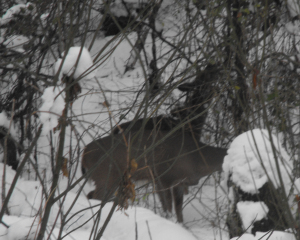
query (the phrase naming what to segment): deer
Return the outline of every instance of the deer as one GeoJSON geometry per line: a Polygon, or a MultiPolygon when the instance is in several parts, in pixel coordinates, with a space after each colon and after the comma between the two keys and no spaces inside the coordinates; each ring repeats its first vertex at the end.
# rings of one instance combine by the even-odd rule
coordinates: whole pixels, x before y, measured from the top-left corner
{"type": "MultiPolygon", "coordinates": [[[[182,211],[183,203],[183,197],[189,186],[197,185],[200,179],[214,172],[222,170],[223,160],[227,152],[226,148],[215,147],[207,145],[198,140],[201,127],[198,126],[204,123],[205,114],[202,114],[195,120],[188,121],[191,116],[197,116],[205,110],[204,104],[196,104],[198,100],[203,102],[204,98],[199,99],[199,94],[195,93],[188,97],[186,104],[183,108],[177,108],[174,112],[184,112],[186,122],[191,123],[196,127],[185,127],[192,124],[186,124],[178,125],[183,119],[177,120],[172,118],[161,116],[145,119],[141,119],[124,123],[113,129],[112,134],[89,143],[85,148],[82,157],[82,166],[83,172],[90,172],[90,178],[95,184],[95,190],[88,194],[88,198],[98,199],[104,201],[109,200],[119,187],[125,172],[129,170],[128,160],[134,159],[137,163],[138,167],[131,177],[134,181],[143,180],[147,180],[153,182],[165,212],[172,212],[173,202],[178,223],[183,223],[183,215],[182,211]],[[189,115],[187,112],[189,108],[189,115]]],[[[191,84],[188,84],[179,86],[182,91],[190,91],[191,84]]]]}
{"type": "MultiPolygon", "coordinates": [[[[136,141],[131,141],[130,152],[130,158],[134,158],[138,164],[138,170],[131,176],[135,180],[145,180],[154,181],[157,186],[157,191],[163,207],[164,211],[172,212],[172,188],[176,215],[178,222],[183,222],[182,208],[184,191],[186,186],[198,185],[199,179],[216,171],[221,171],[224,157],[228,149],[209,146],[195,140],[191,133],[178,131],[170,135],[170,131],[159,131],[155,133],[149,130],[145,130],[140,137],[137,131],[135,136],[134,132],[130,132],[132,138],[136,137],[136,141]]],[[[88,170],[94,167],[94,171],[90,178],[95,182],[96,188],[89,196],[96,199],[102,200],[106,200],[113,195],[122,179],[123,174],[127,169],[127,159],[128,149],[124,142],[122,134],[110,135],[92,142],[86,146],[83,154],[82,163],[83,168],[88,170]]],[[[129,133],[124,136],[129,138],[129,133]]]]}

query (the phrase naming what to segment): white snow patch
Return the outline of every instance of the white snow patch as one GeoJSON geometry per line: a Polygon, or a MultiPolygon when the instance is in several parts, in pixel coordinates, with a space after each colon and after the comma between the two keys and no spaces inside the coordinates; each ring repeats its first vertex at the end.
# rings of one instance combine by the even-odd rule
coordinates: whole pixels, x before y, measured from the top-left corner
{"type": "MultiPolygon", "coordinates": [[[[54,225],[52,224],[61,225],[61,218],[56,219],[56,216],[60,214],[60,212],[65,213],[70,210],[68,216],[71,217],[72,215],[71,221],[65,222],[65,229],[69,231],[75,230],[76,228],[80,227],[81,230],[86,230],[92,228],[94,222],[88,220],[92,219],[92,211],[90,210],[81,211],[90,207],[89,202],[85,196],[81,195],[76,199],[77,193],[70,192],[65,196],[67,197],[60,199],[64,202],[59,201],[53,206],[51,210],[51,214],[49,220],[49,224],[54,225]],[[75,202],[74,206],[73,206],[74,200],[75,202]]],[[[91,201],[93,205],[99,205],[100,201],[91,201]]],[[[94,213],[100,208],[94,208],[94,213]]]]}
{"type": "MultiPolygon", "coordinates": [[[[170,239],[177,240],[183,239],[188,240],[195,240],[196,238],[189,232],[185,229],[179,225],[165,219],[155,214],[150,210],[139,207],[129,207],[125,212],[119,211],[115,212],[104,233],[104,237],[108,239],[115,240],[124,239],[135,239],[136,232],[138,235],[138,239],[151,240],[149,239],[158,240],[170,239]]],[[[103,210],[103,219],[108,215],[112,205],[112,203],[108,203],[103,210]]]]}
{"type": "Polygon", "coordinates": [[[62,112],[65,106],[64,96],[64,92],[58,87],[49,87],[44,90],[44,92],[42,96],[43,103],[39,110],[40,112],[40,119],[43,124],[43,133],[46,134],[51,130],[58,125],[58,120],[62,114],[62,112]]]}
{"type": "MultiPolygon", "coordinates": [[[[118,38],[117,41],[113,41],[107,46],[105,45],[112,40],[113,37],[107,37],[100,42],[102,44],[94,44],[92,51],[100,51],[97,49],[102,49],[103,46],[106,46],[101,56],[105,56],[109,55],[111,56],[101,63],[101,65],[99,68],[99,73],[100,77],[115,76],[118,78],[123,77],[129,76],[134,74],[134,71],[128,72],[125,76],[123,75],[127,61],[130,56],[130,54],[132,47],[128,41],[121,41],[120,43],[118,38]]],[[[131,33],[126,36],[132,43],[136,41],[137,37],[136,33],[131,33]]],[[[105,83],[105,87],[109,87],[109,82],[105,83]]],[[[143,74],[137,68],[136,70],[139,74],[143,74]]],[[[122,79],[122,81],[127,81],[127,79],[122,79]]],[[[130,77],[131,81],[132,83],[132,77],[130,77]]]]}
{"type": "Polygon", "coordinates": [[[5,112],[4,111],[0,113],[0,125],[5,127],[8,128],[9,126],[10,120],[5,112]]]}
{"type": "Polygon", "coordinates": [[[300,5],[298,0],[287,0],[287,5],[290,15],[292,18],[298,16],[300,13],[300,5]]]}
{"type": "Polygon", "coordinates": [[[23,14],[26,15],[32,12],[29,9],[28,11],[28,7],[32,7],[35,6],[31,3],[29,2],[25,4],[18,4],[13,6],[7,10],[5,14],[1,17],[0,22],[0,26],[3,25],[7,24],[13,17],[13,15],[18,14],[22,11],[23,14]]]}
{"type": "MultiPolygon", "coordinates": [[[[140,207],[135,207],[125,210],[126,214],[122,211],[116,211],[113,215],[101,239],[118,240],[120,239],[127,240],[135,239],[137,233],[138,239],[151,240],[161,240],[170,239],[179,240],[183,239],[188,240],[196,240],[196,238],[188,231],[179,225],[158,216],[151,211],[140,207]]],[[[27,239],[34,239],[38,228],[38,222],[39,218],[24,218],[16,222],[17,219],[10,219],[10,216],[4,215],[4,222],[10,226],[9,229],[0,228],[0,234],[6,237],[7,240],[15,240],[26,239],[26,235],[30,237],[27,239]]],[[[91,225],[84,232],[82,227],[81,229],[67,235],[67,239],[80,240],[84,234],[87,238],[92,230],[91,225]]],[[[107,203],[102,210],[99,226],[103,225],[104,222],[112,207],[112,203],[107,203]]],[[[59,230],[59,224],[57,222],[51,239],[55,239],[59,230]]],[[[63,236],[72,230],[66,227],[62,235],[63,236]]],[[[98,201],[92,201],[92,205],[101,203],[98,201]]],[[[85,201],[85,208],[89,207],[86,199],[85,201]]],[[[76,223],[77,219],[72,219],[72,223],[76,223]]],[[[49,222],[48,227],[52,228],[52,223],[49,222]]],[[[78,213],[78,218],[81,217],[82,213],[78,213]]],[[[88,208],[85,212],[91,212],[88,208]]]]}
{"type": "MultiPolygon", "coordinates": [[[[93,61],[89,52],[84,46],[82,49],[82,51],[80,55],[81,47],[71,47],[69,50],[61,68],[60,74],[59,75],[59,79],[61,79],[63,74],[69,76],[70,76],[74,73],[73,77],[76,78],[80,77],[83,78],[90,79],[96,76],[93,67],[93,61]],[[80,58],[76,67],[76,70],[75,67],[76,63],[79,56],[80,56],[80,58]]],[[[58,71],[62,63],[62,59],[60,57],[56,62],[54,68],[54,73],[55,75],[58,71]]],[[[63,55],[65,54],[64,52],[63,55]]]]}
{"type": "MultiPolygon", "coordinates": [[[[41,200],[41,187],[39,182],[35,181],[24,181],[20,178],[17,182],[8,204],[9,213],[16,216],[25,216],[30,217],[35,215],[38,211],[40,206],[41,200]]],[[[6,174],[5,183],[6,181],[5,189],[5,193],[7,194],[13,180],[16,172],[6,165],[6,174]]],[[[3,170],[4,164],[0,162],[0,176],[2,180],[3,174],[3,170]]],[[[0,198],[2,198],[2,194],[0,198]]]]}
{"type": "MultiPolygon", "coordinates": [[[[2,111],[0,114],[0,126],[2,126],[8,129],[9,129],[10,122],[11,120],[7,115],[5,111],[2,111]]],[[[15,127],[13,121],[10,129],[10,133],[15,139],[17,136],[17,129],[15,127]]]]}
{"type": "Polygon", "coordinates": [[[41,22],[44,27],[46,27],[47,23],[47,20],[50,14],[51,13],[45,13],[41,15],[40,18],[41,22]]]}
{"type": "Polygon", "coordinates": [[[26,37],[22,35],[13,35],[6,39],[7,40],[2,43],[8,48],[13,49],[16,51],[23,53],[25,50],[23,49],[23,45],[29,42],[29,38],[26,37]]]}
{"type": "Polygon", "coordinates": [[[128,12],[124,5],[120,1],[118,4],[118,0],[116,3],[111,4],[110,8],[110,12],[111,12],[113,16],[118,17],[124,16],[124,17],[128,16],[128,12]]]}
{"type": "Polygon", "coordinates": [[[299,35],[300,31],[300,21],[298,20],[294,22],[289,22],[285,24],[285,27],[286,29],[290,34],[299,35]]]}
{"type": "Polygon", "coordinates": [[[257,193],[259,188],[260,188],[267,182],[269,177],[276,188],[281,186],[278,175],[278,171],[280,172],[286,192],[289,191],[291,184],[291,178],[290,180],[292,166],[291,165],[290,158],[275,135],[271,136],[276,149],[276,153],[279,167],[277,170],[275,157],[271,145],[269,136],[267,130],[255,129],[244,133],[239,136],[232,142],[228,151],[228,155],[225,156],[223,165],[223,169],[225,173],[225,181],[224,179],[225,186],[230,173],[232,181],[240,187],[244,191],[253,194],[257,193]]]}
{"type": "Polygon", "coordinates": [[[237,205],[237,209],[243,223],[244,229],[247,229],[247,233],[251,233],[252,227],[254,222],[259,221],[267,216],[267,214],[269,210],[265,203],[263,202],[243,201],[245,202],[238,202],[237,205]]]}

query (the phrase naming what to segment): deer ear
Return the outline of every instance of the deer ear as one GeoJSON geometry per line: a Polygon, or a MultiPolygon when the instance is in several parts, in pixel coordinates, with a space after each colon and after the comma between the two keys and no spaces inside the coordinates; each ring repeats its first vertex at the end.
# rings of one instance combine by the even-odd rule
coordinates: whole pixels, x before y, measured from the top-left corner
{"type": "Polygon", "coordinates": [[[183,92],[188,92],[194,89],[195,87],[195,83],[184,83],[180,85],[179,84],[178,89],[183,92]]]}

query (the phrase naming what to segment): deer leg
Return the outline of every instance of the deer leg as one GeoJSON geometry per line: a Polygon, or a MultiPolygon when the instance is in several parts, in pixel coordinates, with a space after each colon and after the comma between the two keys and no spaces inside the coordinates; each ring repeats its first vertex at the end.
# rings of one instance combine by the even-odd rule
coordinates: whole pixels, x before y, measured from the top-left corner
{"type": "Polygon", "coordinates": [[[172,194],[170,189],[165,190],[161,191],[157,194],[159,194],[160,200],[162,204],[163,209],[165,212],[169,212],[172,213],[172,194]]]}
{"type": "Polygon", "coordinates": [[[171,188],[163,185],[160,180],[158,180],[157,187],[158,192],[157,192],[159,196],[160,200],[161,201],[164,212],[168,212],[172,213],[172,194],[170,189],[171,188]]]}
{"type": "Polygon", "coordinates": [[[181,223],[183,222],[183,215],[182,211],[183,203],[183,196],[187,189],[187,186],[180,184],[178,185],[173,187],[173,194],[175,209],[177,217],[178,222],[181,223]]]}

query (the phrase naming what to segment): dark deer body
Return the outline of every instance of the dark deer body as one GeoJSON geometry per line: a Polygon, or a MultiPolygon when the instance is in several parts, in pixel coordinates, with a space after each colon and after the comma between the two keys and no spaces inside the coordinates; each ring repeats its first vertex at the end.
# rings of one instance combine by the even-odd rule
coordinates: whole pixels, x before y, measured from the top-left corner
{"type": "Polygon", "coordinates": [[[177,106],[172,112],[173,117],[168,117],[160,116],[147,119],[140,119],[122,124],[118,127],[114,128],[111,135],[97,140],[87,145],[83,153],[82,164],[83,170],[87,170],[94,169],[90,177],[95,183],[96,187],[94,191],[88,194],[88,197],[103,200],[108,200],[114,193],[118,187],[126,171],[128,171],[128,160],[135,159],[138,164],[138,170],[131,176],[135,180],[147,180],[154,183],[162,204],[164,211],[172,211],[172,201],[174,200],[175,209],[177,216],[178,222],[183,222],[182,210],[183,196],[189,186],[198,184],[199,179],[210,174],[215,171],[220,171],[222,168],[223,159],[226,154],[227,149],[208,146],[198,141],[202,135],[202,131],[208,113],[207,108],[211,102],[215,91],[214,86],[214,80],[219,73],[218,66],[209,64],[204,70],[197,73],[194,82],[190,83],[185,83],[179,86],[179,90],[186,92],[186,100],[183,106],[177,106]],[[129,145],[125,146],[124,135],[129,145]],[[119,130],[123,129],[124,133],[119,130]]]}
{"type": "MultiPolygon", "coordinates": [[[[130,134],[126,134],[126,138],[129,143],[129,159],[135,159],[138,164],[138,170],[131,176],[135,180],[147,180],[151,182],[155,181],[160,199],[163,207],[165,211],[172,211],[172,195],[171,188],[173,191],[173,195],[178,222],[183,222],[182,211],[183,196],[186,186],[196,185],[201,178],[215,171],[220,171],[222,167],[223,159],[226,154],[226,149],[208,146],[200,142],[195,142],[194,138],[190,132],[186,132],[178,131],[172,134],[168,131],[156,131],[145,130],[142,135],[137,132],[130,132],[130,134]]],[[[95,182],[96,187],[94,192],[89,194],[94,199],[106,200],[111,197],[118,187],[124,173],[127,169],[127,158],[128,152],[121,133],[101,138],[87,145],[84,151],[82,162],[82,167],[87,170],[96,167],[90,178],[95,182]]]]}

